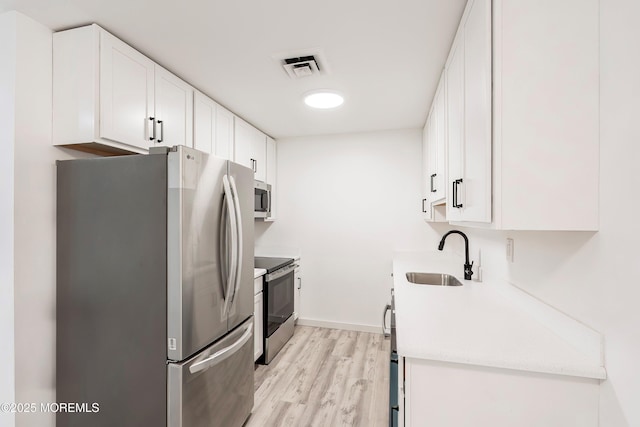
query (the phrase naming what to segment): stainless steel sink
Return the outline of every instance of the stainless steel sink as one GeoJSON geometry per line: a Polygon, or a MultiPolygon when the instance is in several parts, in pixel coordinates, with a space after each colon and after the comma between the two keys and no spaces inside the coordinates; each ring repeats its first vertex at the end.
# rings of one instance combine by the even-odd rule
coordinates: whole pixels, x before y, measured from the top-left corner
{"type": "Polygon", "coordinates": [[[462,286],[463,284],[457,279],[453,276],[447,274],[433,273],[413,272],[409,272],[405,274],[407,279],[411,283],[423,285],[446,286],[462,286]]]}

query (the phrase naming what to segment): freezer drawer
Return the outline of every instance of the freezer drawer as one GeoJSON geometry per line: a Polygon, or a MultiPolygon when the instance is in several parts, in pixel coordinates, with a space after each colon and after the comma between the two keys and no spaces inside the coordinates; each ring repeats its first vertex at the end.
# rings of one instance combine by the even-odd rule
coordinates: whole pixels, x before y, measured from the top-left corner
{"type": "Polygon", "coordinates": [[[168,405],[168,427],[241,427],[250,414],[254,399],[253,322],[253,316],[220,340],[196,356],[183,363],[168,363],[168,387],[167,391],[168,405]]]}

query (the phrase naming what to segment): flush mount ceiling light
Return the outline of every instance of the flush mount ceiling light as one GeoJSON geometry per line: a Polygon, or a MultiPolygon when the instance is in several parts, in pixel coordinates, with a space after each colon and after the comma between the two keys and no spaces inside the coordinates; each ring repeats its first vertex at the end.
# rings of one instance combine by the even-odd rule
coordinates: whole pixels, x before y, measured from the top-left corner
{"type": "Polygon", "coordinates": [[[340,106],[344,102],[344,98],[338,93],[334,91],[326,90],[320,90],[309,93],[304,96],[304,100],[305,104],[313,108],[322,109],[329,109],[334,108],[340,106]]]}

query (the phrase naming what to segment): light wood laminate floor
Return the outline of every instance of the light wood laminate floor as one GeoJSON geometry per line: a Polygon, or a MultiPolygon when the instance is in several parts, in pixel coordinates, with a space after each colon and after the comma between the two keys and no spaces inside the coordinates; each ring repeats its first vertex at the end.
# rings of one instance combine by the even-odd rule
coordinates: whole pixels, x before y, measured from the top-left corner
{"type": "Polygon", "coordinates": [[[258,365],[255,374],[255,402],[252,414],[244,427],[301,426],[345,426],[384,427],[388,425],[389,353],[389,341],[379,334],[301,326],[296,326],[294,335],[269,365],[258,365]]]}

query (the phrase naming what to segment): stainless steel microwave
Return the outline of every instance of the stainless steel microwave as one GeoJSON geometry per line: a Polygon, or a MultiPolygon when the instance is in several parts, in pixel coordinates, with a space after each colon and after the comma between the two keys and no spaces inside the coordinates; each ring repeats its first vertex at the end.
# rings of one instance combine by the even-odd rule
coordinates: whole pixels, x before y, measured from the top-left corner
{"type": "Polygon", "coordinates": [[[266,219],[271,217],[271,185],[261,181],[255,180],[254,189],[254,217],[266,219]]]}

